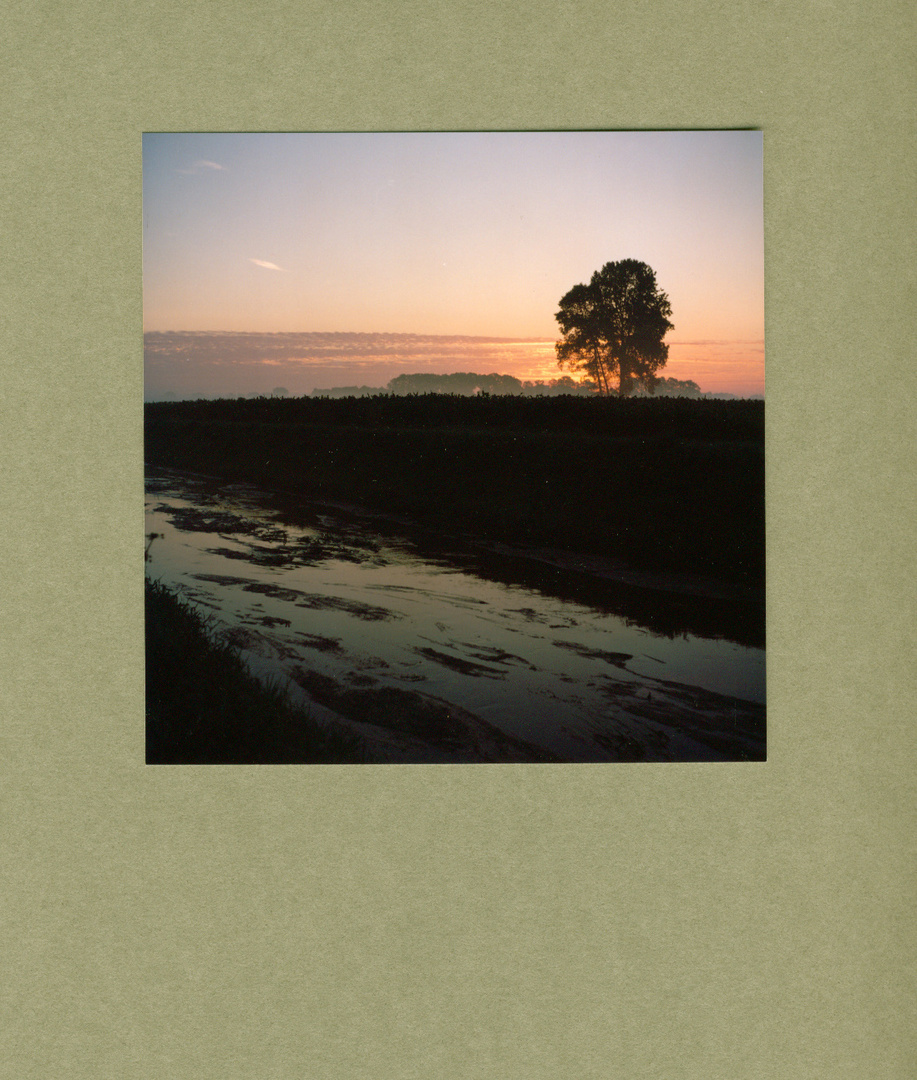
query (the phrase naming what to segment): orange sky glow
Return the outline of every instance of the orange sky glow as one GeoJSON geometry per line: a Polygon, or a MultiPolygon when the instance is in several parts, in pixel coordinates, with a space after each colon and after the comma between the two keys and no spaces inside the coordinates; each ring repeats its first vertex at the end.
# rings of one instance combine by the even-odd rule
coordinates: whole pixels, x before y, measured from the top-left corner
{"type": "Polygon", "coordinates": [[[144,316],[147,396],[264,393],[281,384],[295,394],[339,385],[379,385],[409,370],[499,372],[534,381],[560,377],[553,349],[560,332],[554,317],[561,296],[607,262],[632,257],[650,264],[672,307],[668,362],[660,375],[696,381],[704,392],[756,396],[764,394],[762,138],[760,131],[711,132],[542,132],[355,134],[150,134],[144,136],[144,316]],[[215,334],[208,345],[197,339],[163,345],[162,332],[215,334]],[[258,334],[304,334],[308,341],[266,344],[258,334]]]}

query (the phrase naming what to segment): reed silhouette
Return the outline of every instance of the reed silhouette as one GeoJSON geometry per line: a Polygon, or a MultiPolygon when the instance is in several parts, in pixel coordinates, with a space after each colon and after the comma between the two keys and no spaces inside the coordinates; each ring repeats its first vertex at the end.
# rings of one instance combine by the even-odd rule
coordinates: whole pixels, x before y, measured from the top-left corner
{"type": "Polygon", "coordinates": [[[221,640],[215,626],[165,586],[147,577],[145,591],[146,617],[146,760],[148,764],[189,764],[362,762],[365,758],[360,739],[351,733],[321,725],[306,708],[297,707],[279,684],[259,681],[248,672],[238,650],[221,640]]]}

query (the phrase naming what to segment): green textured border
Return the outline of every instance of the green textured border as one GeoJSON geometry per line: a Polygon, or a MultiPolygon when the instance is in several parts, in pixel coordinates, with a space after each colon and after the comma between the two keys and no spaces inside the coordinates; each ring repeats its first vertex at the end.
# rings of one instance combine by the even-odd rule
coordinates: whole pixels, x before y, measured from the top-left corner
{"type": "Polygon", "coordinates": [[[5,15],[0,69],[2,225],[2,662],[0,666],[4,878],[2,1074],[22,1080],[368,1078],[836,1079],[913,1076],[911,908],[914,746],[913,597],[914,210],[914,5],[900,0],[776,3],[663,0],[659,4],[419,2],[48,2],[37,1],[5,15]],[[141,131],[146,130],[677,128],[759,126],[766,135],[769,762],[758,765],[148,768],[142,764],[141,131]]]}

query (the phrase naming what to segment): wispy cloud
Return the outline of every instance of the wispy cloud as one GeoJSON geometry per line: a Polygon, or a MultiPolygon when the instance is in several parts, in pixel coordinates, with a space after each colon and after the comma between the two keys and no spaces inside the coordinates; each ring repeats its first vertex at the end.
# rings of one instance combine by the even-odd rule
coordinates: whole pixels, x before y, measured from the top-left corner
{"type": "Polygon", "coordinates": [[[296,394],[309,392],[316,387],[366,385],[382,388],[398,374],[469,372],[512,374],[522,379],[550,379],[559,376],[553,344],[532,340],[458,336],[383,333],[313,332],[248,333],[244,332],[147,332],[143,335],[147,393],[151,398],[170,390],[183,396],[234,395],[255,391],[266,392],[280,381],[296,394]]]}
{"type": "Polygon", "coordinates": [[[258,266],[267,269],[286,272],[282,268],[273,263],[255,258],[250,258],[249,261],[258,266]]]}
{"type": "MultiPolygon", "coordinates": [[[[285,382],[294,393],[308,392],[316,386],[332,387],[362,383],[381,387],[398,374],[468,372],[511,374],[521,379],[552,379],[560,376],[553,342],[539,338],[521,339],[393,333],[309,332],[264,333],[201,331],[145,332],[143,339],[148,388],[231,393],[261,389],[258,372],[270,368],[272,380],[285,382]],[[198,382],[184,383],[193,377],[198,382]]],[[[674,342],[663,375],[696,381],[705,392],[730,392],[744,397],[764,393],[764,362],[757,346],[719,342],[714,345],[694,346],[674,342]]]]}
{"type": "Polygon", "coordinates": [[[191,168],[175,170],[180,173],[187,175],[193,175],[197,174],[203,169],[211,169],[219,171],[226,171],[224,166],[215,162],[208,160],[202,159],[194,162],[191,168]]]}

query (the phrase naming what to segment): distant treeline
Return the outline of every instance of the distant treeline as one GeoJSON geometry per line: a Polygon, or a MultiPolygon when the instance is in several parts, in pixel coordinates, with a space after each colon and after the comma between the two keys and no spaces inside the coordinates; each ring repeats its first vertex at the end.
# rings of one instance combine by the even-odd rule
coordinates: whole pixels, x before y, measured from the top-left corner
{"type": "MultiPolygon", "coordinates": [[[[427,373],[404,374],[390,380],[385,387],[347,386],[312,390],[313,397],[364,397],[388,393],[400,395],[434,393],[470,396],[484,395],[552,396],[569,395],[589,397],[597,395],[599,386],[590,380],[576,381],[568,375],[549,380],[523,381],[511,375],[460,372],[447,374],[427,373]]],[[[655,396],[681,396],[698,398],[703,396],[698,385],[694,381],[662,378],[657,381],[654,391],[655,396]]]]}
{"type": "Polygon", "coordinates": [[[148,462],[254,483],[308,498],[354,503],[372,510],[408,516],[431,528],[510,544],[550,546],[626,560],[634,566],[659,571],[689,571],[761,586],[764,573],[764,402],[666,398],[467,396],[426,394],[345,398],[265,398],[147,404],[146,409],[146,455],[148,462]]]}

